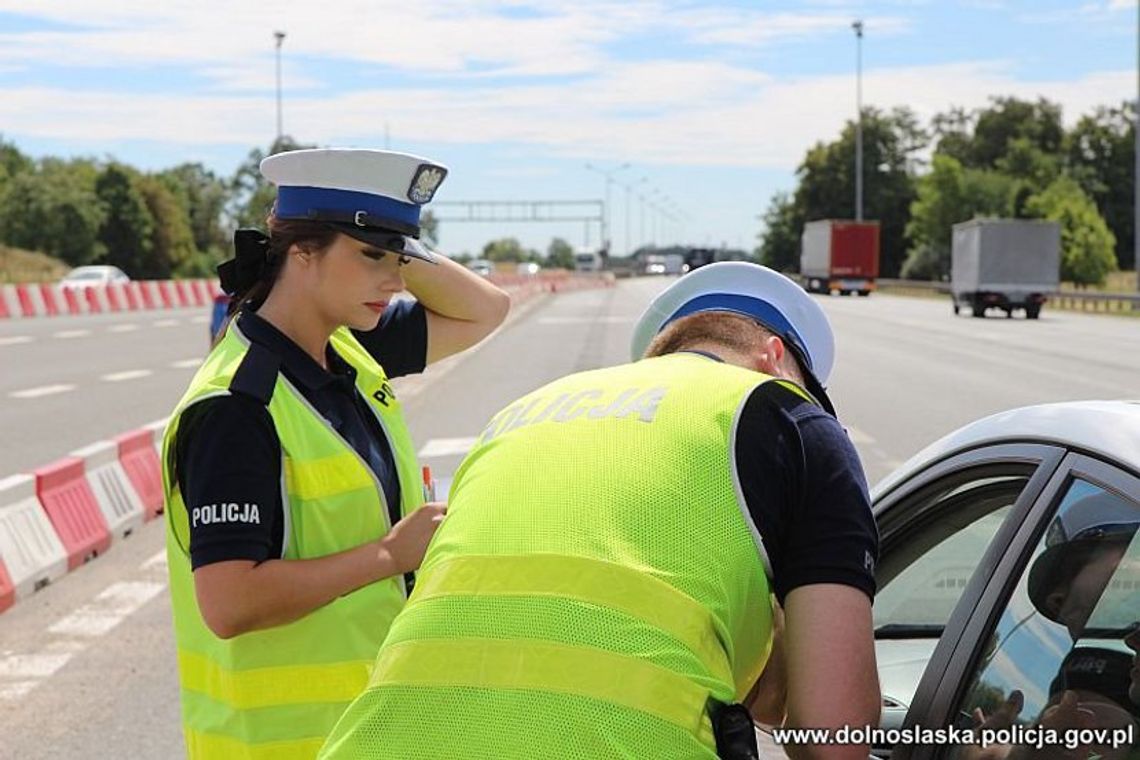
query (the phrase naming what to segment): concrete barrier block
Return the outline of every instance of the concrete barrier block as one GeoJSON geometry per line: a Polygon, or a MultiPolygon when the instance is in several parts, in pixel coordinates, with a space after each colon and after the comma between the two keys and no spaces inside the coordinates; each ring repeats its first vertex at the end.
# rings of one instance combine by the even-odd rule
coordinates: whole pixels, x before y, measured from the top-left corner
{"type": "Polygon", "coordinates": [[[119,461],[129,481],[142,501],[144,520],[149,521],[163,512],[164,500],[159,454],[155,447],[155,434],[152,429],[142,428],[115,438],[119,461]]]}
{"type": "Polygon", "coordinates": [[[26,596],[64,575],[68,569],[67,552],[53,528],[35,493],[35,479],[28,475],[16,475],[0,481],[0,556],[17,598],[26,596]]]}

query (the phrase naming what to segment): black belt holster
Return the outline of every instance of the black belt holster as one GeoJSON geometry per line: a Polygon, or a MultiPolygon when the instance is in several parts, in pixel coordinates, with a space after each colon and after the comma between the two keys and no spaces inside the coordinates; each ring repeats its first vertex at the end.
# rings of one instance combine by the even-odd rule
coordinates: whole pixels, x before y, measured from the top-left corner
{"type": "Polygon", "coordinates": [[[723,760],[759,760],[759,753],[753,720],[747,708],[741,703],[726,704],[710,699],[708,707],[716,744],[717,756],[723,760]]]}

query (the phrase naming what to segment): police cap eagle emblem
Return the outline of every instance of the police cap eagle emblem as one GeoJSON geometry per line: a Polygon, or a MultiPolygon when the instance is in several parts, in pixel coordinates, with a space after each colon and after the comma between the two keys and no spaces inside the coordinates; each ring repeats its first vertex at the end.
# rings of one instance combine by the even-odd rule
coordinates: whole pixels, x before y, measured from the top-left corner
{"type": "Polygon", "coordinates": [[[407,194],[412,203],[423,204],[430,202],[435,192],[447,174],[447,170],[439,166],[428,164],[421,164],[414,175],[407,194]]]}

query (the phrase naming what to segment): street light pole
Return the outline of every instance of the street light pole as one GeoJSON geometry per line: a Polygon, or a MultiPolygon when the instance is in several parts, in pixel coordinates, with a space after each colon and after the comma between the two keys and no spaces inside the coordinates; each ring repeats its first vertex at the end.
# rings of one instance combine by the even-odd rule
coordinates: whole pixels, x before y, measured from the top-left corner
{"type": "Polygon", "coordinates": [[[610,239],[612,218],[611,213],[611,188],[614,174],[630,167],[629,162],[625,162],[620,165],[607,170],[596,167],[589,163],[585,164],[586,169],[597,172],[605,178],[605,204],[603,212],[601,245],[608,255],[610,251],[610,239]]]}
{"type": "Polygon", "coordinates": [[[862,101],[861,78],[861,51],[864,26],[862,20],[856,20],[851,26],[855,30],[857,41],[857,109],[856,133],[855,176],[855,215],[856,221],[863,221],[863,156],[862,133],[862,101]]]}
{"type": "Polygon", "coordinates": [[[283,31],[274,31],[275,44],[276,66],[276,94],[277,116],[277,137],[276,141],[279,147],[283,136],[282,95],[281,56],[281,49],[283,41],[286,35],[283,31]]]}

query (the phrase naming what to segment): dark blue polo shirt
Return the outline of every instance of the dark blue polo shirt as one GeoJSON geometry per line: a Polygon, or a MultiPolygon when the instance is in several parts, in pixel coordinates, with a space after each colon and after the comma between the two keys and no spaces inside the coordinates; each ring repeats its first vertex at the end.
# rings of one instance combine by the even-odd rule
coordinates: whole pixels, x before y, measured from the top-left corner
{"type": "MultiPolygon", "coordinates": [[[[857,587],[873,599],[876,588],[874,573],[879,541],[863,469],[855,448],[837,418],[779,384],[768,383],[756,388],[745,402],[738,421],[734,455],[743,498],[760,534],[773,571],[773,591],[782,605],[788,592],[802,585],[833,583],[857,587]]],[[[721,361],[713,352],[693,351],[716,361],[721,361]]]]}
{"type": "MultiPolygon", "coordinates": [[[[177,474],[190,519],[190,552],[192,568],[235,558],[262,561],[282,555],[284,536],[283,503],[281,497],[281,447],[271,418],[262,400],[238,392],[202,401],[184,411],[175,445],[177,474]],[[217,510],[211,505],[258,504],[258,509],[217,510]],[[194,515],[210,514],[213,519],[196,520],[194,515]]],[[[241,312],[237,325],[249,340],[269,350],[280,362],[280,372],[365,461],[381,485],[393,522],[399,519],[400,488],[392,452],[376,417],[355,387],[355,370],[329,347],[326,356],[329,367],[327,371],[290,339],[254,312],[241,312]]],[[[425,308],[413,301],[397,301],[389,306],[376,329],[354,335],[392,378],[423,371],[426,363],[427,333],[425,308]]]]}

